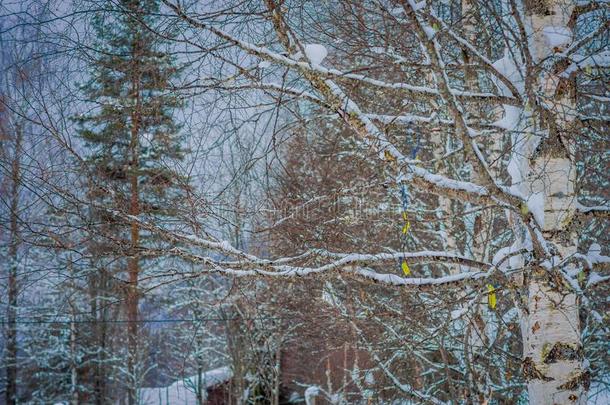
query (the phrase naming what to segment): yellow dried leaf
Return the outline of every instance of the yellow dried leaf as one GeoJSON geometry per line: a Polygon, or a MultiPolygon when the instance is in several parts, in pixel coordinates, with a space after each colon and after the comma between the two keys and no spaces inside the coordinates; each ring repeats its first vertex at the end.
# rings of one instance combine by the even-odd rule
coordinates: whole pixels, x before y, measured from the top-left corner
{"type": "Polygon", "coordinates": [[[487,286],[488,290],[488,304],[491,309],[495,309],[497,304],[496,297],[495,288],[492,284],[488,284],[487,286]]]}
{"type": "Polygon", "coordinates": [[[528,205],[525,203],[521,203],[520,208],[521,214],[525,216],[526,215],[530,212],[529,209],[528,205]]]}
{"type": "Polygon", "coordinates": [[[589,65],[587,65],[584,70],[587,75],[591,75],[592,73],[592,67],[589,65]]]}
{"type": "Polygon", "coordinates": [[[387,150],[384,151],[384,156],[386,161],[392,162],[396,161],[396,158],[387,150]]]}

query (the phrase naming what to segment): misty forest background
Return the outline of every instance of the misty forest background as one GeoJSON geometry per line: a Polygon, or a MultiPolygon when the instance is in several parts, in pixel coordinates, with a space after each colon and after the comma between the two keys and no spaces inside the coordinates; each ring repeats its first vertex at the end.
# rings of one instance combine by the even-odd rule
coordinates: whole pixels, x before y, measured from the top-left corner
{"type": "Polygon", "coordinates": [[[589,0],[312,0],[0,0],[0,390],[2,403],[130,404],[187,403],[283,404],[514,403],[605,403],[610,387],[608,214],[610,207],[608,2],[589,0]]]}

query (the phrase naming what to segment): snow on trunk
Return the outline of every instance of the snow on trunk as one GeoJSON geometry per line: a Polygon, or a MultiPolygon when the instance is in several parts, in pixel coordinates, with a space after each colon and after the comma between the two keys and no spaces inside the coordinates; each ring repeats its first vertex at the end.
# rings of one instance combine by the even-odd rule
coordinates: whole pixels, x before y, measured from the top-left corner
{"type": "MultiPolygon", "coordinates": [[[[529,195],[528,206],[542,230],[546,240],[551,242],[551,253],[554,257],[549,267],[535,269],[528,281],[527,313],[522,320],[523,354],[523,370],[528,383],[529,402],[533,404],[566,404],[585,403],[588,377],[583,361],[578,299],[575,293],[562,279],[555,264],[577,252],[576,238],[566,228],[575,211],[576,202],[575,187],[575,166],[572,161],[572,152],[561,136],[569,131],[571,114],[565,114],[575,106],[569,96],[559,95],[556,91],[559,78],[551,72],[540,74],[537,80],[547,99],[564,106],[562,110],[555,109],[555,122],[548,126],[543,127],[541,143],[536,153],[528,180],[529,184],[529,195]]],[[[573,7],[561,0],[545,2],[544,7],[535,7],[531,10],[526,10],[526,23],[532,35],[530,46],[534,59],[540,61],[554,53],[562,51],[572,41],[571,30],[566,26],[573,7]]]]}

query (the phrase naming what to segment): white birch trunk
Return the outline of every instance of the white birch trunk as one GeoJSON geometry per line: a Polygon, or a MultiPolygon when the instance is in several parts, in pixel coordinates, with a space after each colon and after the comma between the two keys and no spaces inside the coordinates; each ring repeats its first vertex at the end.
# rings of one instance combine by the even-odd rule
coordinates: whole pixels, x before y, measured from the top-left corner
{"type": "Polygon", "coordinates": [[[578,303],[575,294],[558,292],[556,287],[542,281],[534,281],[529,284],[528,308],[529,313],[522,326],[524,349],[524,374],[528,380],[528,389],[530,404],[568,404],[585,403],[585,391],[582,384],[586,377],[582,361],[582,352],[578,312],[578,303]]]}
{"type": "MultiPolygon", "coordinates": [[[[529,402],[533,404],[582,404],[586,402],[586,387],[588,383],[588,374],[584,366],[579,315],[579,301],[574,291],[562,278],[557,267],[535,269],[528,281],[527,313],[522,322],[523,349],[524,353],[523,371],[528,383],[529,402]]],[[[575,211],[575,167],[571,149],[560,139],[560,133],[569,130],[570,122],[568,111],[574,109],[574,101],[568,97],[557,95],[556,90],[559,78],[548,72],[540,78],[539,85],[547,100],[551,100],[548,107],[555,109],[555,122],[548,127],[548,135],[539,149],[539,155],[535,158],[530,179],[530,195],[544,196],[542,231],[546,240],[551,242],[549,247],[554,258],[553,262],[557,262],[575,253],[577,248],[576,239],[566,228],[575,211]],[[553,107],[563,105],[561,110],[553,107]]],[[[526,22],[531,25],[533,54],[535,60],[539,61],[560,50],[550,45],[548,35],[544,34],[545,28],[556,27],[566,28],[573,6],[561,0],[542,1],[531,10],[526,22]]]]}

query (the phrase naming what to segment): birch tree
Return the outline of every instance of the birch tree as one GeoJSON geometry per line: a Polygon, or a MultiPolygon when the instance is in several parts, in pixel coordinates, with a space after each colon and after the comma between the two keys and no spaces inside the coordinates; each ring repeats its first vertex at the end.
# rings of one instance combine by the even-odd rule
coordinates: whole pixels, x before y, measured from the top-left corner
{"type": "MultiPolygon", "coordinates": [[[[328,325],[323,337],[342,330],[367,353],[367,364],[353,362],[349,379],[338,385],[329,377],[325,389],[303,382],[307,402],[321,392],[333,401],[404,399],[420,403],[484,402],[585,403],[590,383],[608,380],[607,325],[609,187],[607,126],[608,6],[605,1],[557,0],[380,0],[350,1],[284,0],[187,2],[175,0],[147,1],[83,2],[84,8],[63,17],[73,29],[64,43],[96,58],[86,97],[97,103],[79,135],[90,144],[74,146],[70,127],[55,126],[45,103],[25,98],[35,117],[30,119],[92,172],[83,171],[87,188],[78,183],[54,187],[45,175],[30,184],[54,195],[46,203],[66,202],[80,221],[66,220],[56,228],[85,229],[89,239],[76,238],[63,246],[53,230],[32,226],[89,263],[79,274],[87,283],[73,283],[58,296],[71,305],[64,328],[59,327],[46,345],[69,384],[36,393],[75,402],[92,393],[99,404],[114,397],[112,379],[121,369],[127,377],[128,401],[135,404],[144,366],[139,315],[140,294],[161,286],[180,284],[166,294],[177,312],[199,317],[210,309],[199,298],[205,283],[185,282],[206,276],[240,278],[256,305],[235,305],[249,319],[259,305],[292,315],[315,305],[328,320],[299,319],[307,329],[328,325]],[[221,197],[213,201],[201,189],[188,195],[191,211],[180,211],[184,198],[176,120],[188,120],[187,114],[171,115],[184,97],[214,110],[210,133],[192,134],[191,145],[208,143],[204,183],[213,183],[221,197]],[[110,355],[116,343],[107,301],[125,297],[128,344],[126,367],[110,355]],[[80,40],[81,28],[71,17],[95,14],[101,41],[90,49],[80,40]],[[74,338],[82,335],[75,320],[82,309],[96,325],[93,347],[79,348],[74,338]],[[92,352],[102,353],[90,362],[98,367],[92,387],[79,375],[79,356],[90,358],[92,352]],[[332,198],[362,202],[354,212],[323,213],[332,198]],[[251,198],[260,191],[272,194],[263,210],[251,198]],[[176,76],[170,52],[185,65],[184,74],[176,76]],[[88,284],[90,297],[67,296],[88,284]],[[299,294],[295,309],[287,303],[290,294],[299,294]],[[298,277],[306,280],[279,291],[298,277]],[[173,45],[162,53],[155,45],[173,45]],[[355,197],[353,185],[364,192],[355,197]],[[102,24],[109,15],[115,24],[102,24]]],[[[278,367],[282,344],[291,337],[290,322],[236,322],[221,358],[232,357],[238,401],[280,400],[278,367]]],[[[2,137],[2,173],[9,184],[3,219],[9,257],[18,256],[23,224],[16,223],[22,185],[18,141],[2,137]]],[[[8,401],[16,402],[16,283],[8,283],[8,401]]],[[[203,402],[204,350],[217,348],[217,337],[193,333],[198,342],[184,360],[198,376],[198,402],[203,402]]],[[[17,267],[9,265],[7,281],[16,281],[17,267]]],[[[4,97],[0,119],[6,133],[4,97]]]]}
{"type": "MultiPolygon", "coordinates": [[[[238,4],[229,11],[219,6],[200,9],[167,0],[164,4],[184,30],[185,42],[193,52],[222,63],[223,68],[198,78],[189,88],[234,94],[254,92],[273,98],[289,111],[296,105],[312,104],[347,127],[362,154],[374,152],[385,183],[390,187],[408,186],[455,201],[458,216],[465,206],[490,208],[512,235],[486,259],[456,244],[453,251],[420,249],[404,252],[386,251],[365,254],[357,251],[332,252],[304,247],[290,256],[265,258],[237,249],[227,242],[164,230],[152,223],[139,221],[144,228],[192,248],[173,250],[173,254],[201,264],[200,274],[217,273],[242,276],[293,277],[335,273],[405,289],[445,289],[459,293],[473,287],[483,297],[502,293],[519,314],[522,346],[522,367],[531,403],[583,403],[590,377],[583,354],[580,308],[590,308],[588,292],[608,279],[603,273],[608,259],[598,243],[579,250],[579,223],[584,220],[605,221],[608,209],[603,192],[596,198],[598,205],[585,205],[584,195],[599,192],[605,178],[587,193],[580,187],[582,151],[602,153],[608,146],[600,136],[606,127],[604,115],[584,112],[582,103],[603,105],[605,94],[595,94],[602,86],[608,59],[602,44],[607,35],[607,9],[604,3],[536,2],[471,2],[467,8],[453,3],[399,1],[319,3],[269,2],[238,4]],[[462,168],[456,173],[441,171],[429,160],[412,156],[405,146],[401,125],[414,122],[423,124],[422,137],[431,141],[434,127],[448,128],[453,155],[462,168]],[[380,265],[397,260],[438,264],[428,271],[402,276],[381,271],[380,265]],[[442,265],[458,265],[459,271],[447,272],[442,265]],[[468,81],[463,76],[465,62],[470,70],[468,81]],[[216,259],[209,252],[219,253],[226,259],[216,259]],[[583,74],[589,86],[581,86],[583,74]],[[501,143],[501,151],[489,146],[501,143]],[[344,58],[357,53],[360,58],[344,58]],[[590,86],[597,79],[600,87],[590,86]]],[[[421,400],[435,401],[397,380],[396,387],[421,400]]]]}

